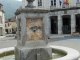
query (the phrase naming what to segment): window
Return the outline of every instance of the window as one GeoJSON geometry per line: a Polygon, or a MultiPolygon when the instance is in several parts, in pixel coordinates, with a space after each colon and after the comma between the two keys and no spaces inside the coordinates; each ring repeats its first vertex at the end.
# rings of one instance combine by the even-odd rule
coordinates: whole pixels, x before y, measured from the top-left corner
{"type": "Polygon", "coordinates": [[[6,23],[5,26],[6,28],[6,23]]]}
{"type": "Polygon", "coordinates": [[[56,0],[51,0],[51,6],[56,6],[56,0]]]}
{"type": "Polygon", "coordinates": [[[11,32],[11,29],[8,30],[11,32]]]}
{"type": "Polygon", "coordinates": [[[54,0],[54,6],[56,6],[56,0],[54,0]]]}
{"type": "Polygon", "coordinates": [[[1,10],[1,5],[0,7],[0,12],[1,10]]]}
{"type": "Polygon", "coordinates": [[[38,0],[38,6],[42,6],[42,0],[38,0]]]}
{"type": "Polygon", "coordinates": [[[79,1],[80,0],[77,0],[77,4],[79,1]]]}
{"type": "Polygon", "coordinates": [[[2,23],[2,16],[0,16],[0,23],[2,23]]]}
{"type": "Polygon", "coordinates": [[[53,6],[53,0],[51,0],[51,6],[53,6]]]}
{"type": "Polygon", "coordinates": [[[9,22],[8,25],[9,27],[9,22]]]}

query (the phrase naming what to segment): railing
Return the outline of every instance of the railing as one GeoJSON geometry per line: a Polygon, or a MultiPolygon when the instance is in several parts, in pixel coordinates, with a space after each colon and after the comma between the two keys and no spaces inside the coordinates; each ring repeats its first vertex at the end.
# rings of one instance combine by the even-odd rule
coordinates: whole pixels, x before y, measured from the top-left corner
{"type": "Polygon", "coordinates": [[[59,9],[69,8],[76,7],[80,7],[80,1],[79,3],[73,4],[62,4],[62,6],[61,7],[51,6],[50,5],[50,10],[58,9],[61,8],[59,9]]]}
{"type": "Polygon", "coordinates": [[[69,8],[69,4],[65,5],[67,4],[63,4],[62,7],[63,8],[69,8]]]}
{"type": "Polygon", "coordinates": [[[80,7],[80,3],[76,3],[76,7],[80,7]]]}
{"type": "Polygon", "coordinates": [[[56,9],[56,6],[50,6],[50,10],[52,10],[56,9]]]}

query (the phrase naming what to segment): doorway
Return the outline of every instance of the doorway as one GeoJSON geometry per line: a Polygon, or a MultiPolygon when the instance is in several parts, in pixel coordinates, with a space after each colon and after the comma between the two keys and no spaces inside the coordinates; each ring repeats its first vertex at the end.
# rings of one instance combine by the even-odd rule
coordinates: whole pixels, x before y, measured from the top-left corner
{"type": "Polygon", "coordinates": [[[80,34],[80,15],[76,15],[76,32],[79,32],[80,34]]]}
{"type": "Polygon", "coordinates": [[[0,36],[2,36],[2,27],[0,27],[0,36]]]}
{"type": "Polygon", "coordinates": [[[4,30],[7,32],[8,35],[8,29],[4,30]]]}
{"type": "Polygon", "coordinates": [[[55,16],[52,16],[51,19],[51,34],[58,34],[58,22],[57,18],[59,17],[55,16]]]}
{"type": "Polygon", "coordinates": [[[63,25],[62,28],[63,34],[71,34],[71,16],[69,15],[66,15],[62,16],[63,25]]]}

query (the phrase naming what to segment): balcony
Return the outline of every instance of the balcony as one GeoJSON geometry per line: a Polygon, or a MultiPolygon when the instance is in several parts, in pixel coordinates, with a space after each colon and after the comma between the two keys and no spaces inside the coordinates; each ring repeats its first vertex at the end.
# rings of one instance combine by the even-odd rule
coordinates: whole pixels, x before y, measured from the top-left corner
{"type": "Polygon", "coordinates": [[[50,10],[52,10],[56,9],[56,6],[50,6],[50,10]]]}
{"type": "Polygon", "coordinates": [[[76,3],[76,7],[80,7],[80,2],[78,3],[76,3]]]}
{"type": "Polygon", "coordinates": [[[69,8],[69,4],[65,5],[67,4],[63,4],[62,7],[63,8],[69,8]]]}

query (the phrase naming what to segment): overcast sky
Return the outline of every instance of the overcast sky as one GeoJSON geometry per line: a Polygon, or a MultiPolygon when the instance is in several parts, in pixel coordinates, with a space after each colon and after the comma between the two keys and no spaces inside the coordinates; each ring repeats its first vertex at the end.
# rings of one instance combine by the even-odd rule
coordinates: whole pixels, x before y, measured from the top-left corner
{"type": "Polygon", "coordinates": [[[16,0],[19,1],[23,1],[21,0],[16,0]]]}

